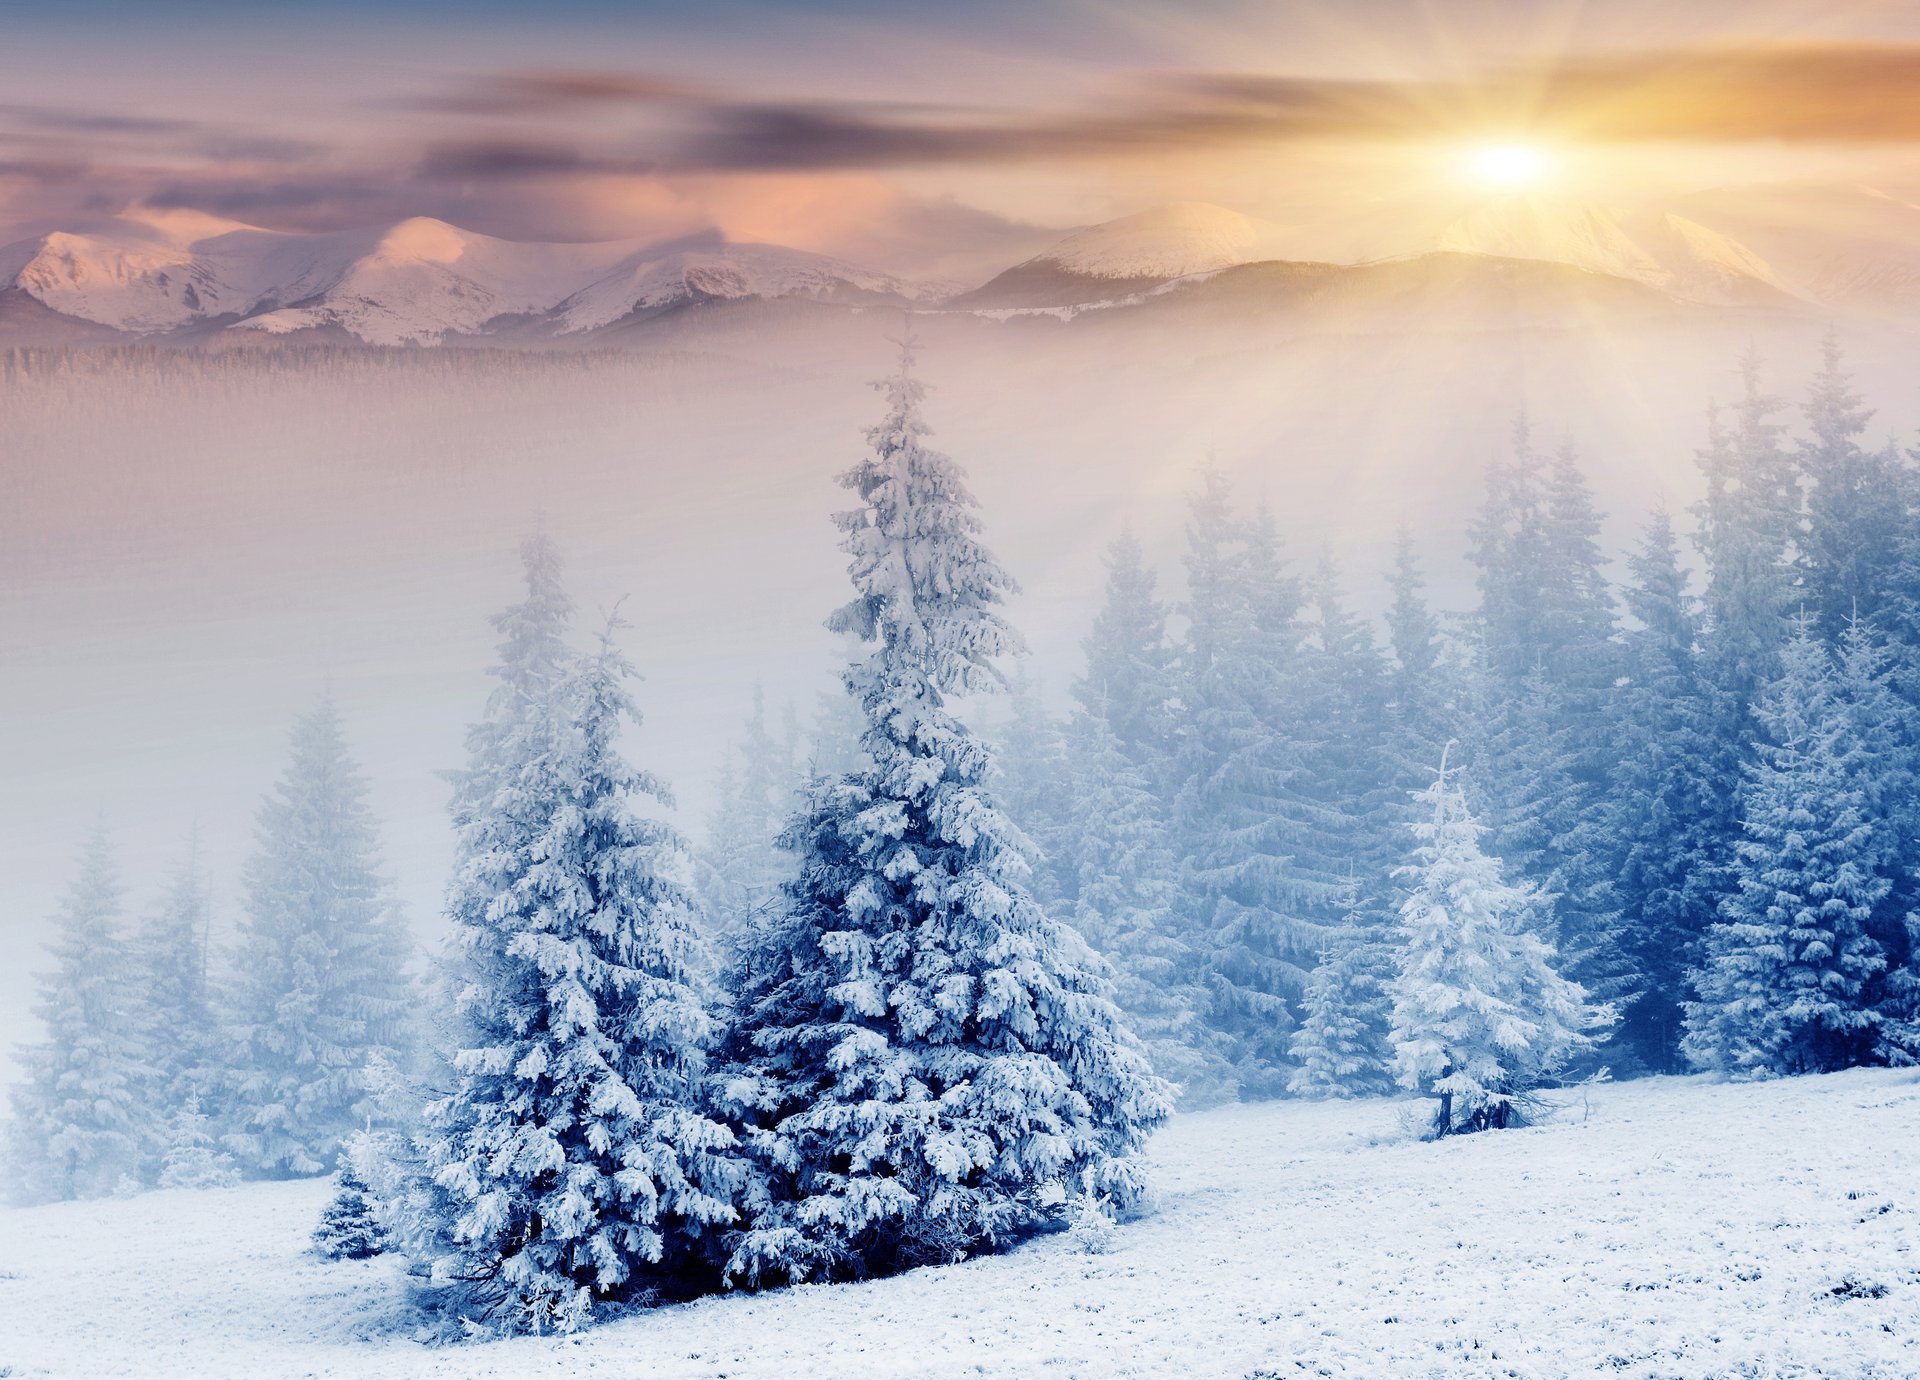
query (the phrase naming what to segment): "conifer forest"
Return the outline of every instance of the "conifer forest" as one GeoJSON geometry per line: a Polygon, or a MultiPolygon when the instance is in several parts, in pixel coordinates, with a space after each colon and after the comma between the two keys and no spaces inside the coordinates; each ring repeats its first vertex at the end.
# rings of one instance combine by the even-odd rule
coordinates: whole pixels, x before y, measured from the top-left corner
{"type": "Polygon", "coordinates": [[[1493,3],[806,3],[224,6],[78,1],[0,21],[0,1037],[0,1377],[172,1380],[656,1377],[660,1380],[1901,1379],[1920,1367],[1920,539],[1920,17],[1889,7],[1493,3]]]}

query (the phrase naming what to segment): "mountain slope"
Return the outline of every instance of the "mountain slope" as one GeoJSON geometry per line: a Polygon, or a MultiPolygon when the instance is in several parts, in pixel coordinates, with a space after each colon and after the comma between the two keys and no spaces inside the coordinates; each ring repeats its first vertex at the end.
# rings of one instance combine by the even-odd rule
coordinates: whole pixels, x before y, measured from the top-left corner
{"type": "Polygon", "coordinates": [[[923,300],[931,289],[887,275],[868,271],[828,257],[774,245],[726,242],[709,236],[707,243],[662,252],[646,251],[623,260],[602,277],[564,299],[552,310],[553,331],[568,336],[611,326],[624,319],[692,302],[795,298],[846,305],[897,305],[923,300]]]}
{"type": "Polygon", "coordinates": [[[1680,204],[1687,212],[1727,228],[1766,257],[1785,281],[1807,296],[1834,307],[1871,316],[1910,320],[1920,312],[1920,206],[1911,195],[1861,184],[1808,183],[1771,186],[1718,188],[1692,195],[1680,204]]]}
{"type": "Polygon", "coordinates": [[[1066,306],[1117,299],[1185,277],[1212,272],[1250,262],[1282,257],[1280,228],[1219,206],[1202,203],[1176,203],[1086,228],[948,303],[952,306],[980,309],[1066,306]]]}
{"type": "Polygon", "coordinates": [[[1439,251],[1556,262],[1650,286],[1684,300],[1721,305],[1764,303],[1791,294],[1766,261],[1737,241],[1677,215],[1655,211],[1639,212],[1529,196],[1514,196],[1493,202],[1447,228],[1436,247],[1439,251]]]}

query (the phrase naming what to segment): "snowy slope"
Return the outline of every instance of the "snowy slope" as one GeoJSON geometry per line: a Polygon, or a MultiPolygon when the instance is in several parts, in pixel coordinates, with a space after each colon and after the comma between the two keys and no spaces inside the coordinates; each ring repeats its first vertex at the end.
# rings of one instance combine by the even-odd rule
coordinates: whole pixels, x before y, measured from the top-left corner
{"type": "Polygon", "coordinates": [[[435,1351],[405,1339],[392,1263],[325,1264],[301,1253],[326,1187],[309,1182],[35,1209],[0,1215],[0,1367],[15,1377],[543,1377],[642,1374],[662,1380],[931,1380],[935,1377],[1461,1377],[1910,1377],[1920,1373],[1920,1211],[1913,1192],[1913,1147],[1920,1142],[1920,1079],[1912,1072],[1871,1071],[1738,1087],[1674,1078],[1598,1087],[1551,1126],[1426,1145],[1401,1130],[1402,1103],[1243,1106],[1179,1117],[1154,1142],[1162,1211],[1121,1231],[1110,1254],[1085,1256],[1052,1239],[1009,1255],[867,1284],[806,1287],[755,1297],[718,1298],[611,1323],[572,1339],[526,1339],[435,1351]]]}
{"type": "Polygon", "coordinates": [[[950,303],[954,306],[987,309],[1066,306],[1113,299],[1180,278],[1283,256],[1280,228],[1213,204],[1176,203],[1104,223],[1079,231],[950,303]]]}
{"type": "Polygon", "coordinates": [[[924,295],[924,288],[820,256],[771,245],[730,244],[711,236],[703,244],[657,247],[637,242],[581,244],[509,242],[420,216],[383,228],[322,234],[285,234],[187,212],[136,212],[90,234],[53,233],[0,250],[0,289],[11,287],[65,317],[143,336],[204,325],[281,335],[326,327],[380,345],[427,344],[481,332],[499,318],[535,318],[532,330],[567,333],[597,329],[635,310],[709,298],[780,298],[905,302],[924,295]]]}
{"type": "Polygon", "coordinates": [[[1663,212],[1639,212],[1531,196],[1512,196],[1494,201],[1444,230],[1437,247],[1440,251],[1557,262],[1644,284],[1689,301],[1724,304],[1777,299],[1789,291],[1767,263],[1740,243],[1683,217],[1663,212]]]}

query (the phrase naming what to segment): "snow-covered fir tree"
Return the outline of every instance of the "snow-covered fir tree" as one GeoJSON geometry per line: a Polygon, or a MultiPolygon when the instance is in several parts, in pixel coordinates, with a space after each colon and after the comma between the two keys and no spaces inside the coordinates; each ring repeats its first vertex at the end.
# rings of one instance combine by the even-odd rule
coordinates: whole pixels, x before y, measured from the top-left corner
{"type": "Polygon", "coordinates": [[[1296,1007],[1320,948],[1346,909],[1345,868],[1308,870],[1293,863],[1324,840],[1326,817],[1310,793],[1306,747],[1292,722],[1291,697],[1303,677],[1300,587],[1281,558],[1275,526],[1265,513],[1248,522],[1235,515],[1225,482],[1209,473],[1193,502],[1189,526],[1189,629],[1181,651],[1181,703],[1175,738],[1180,785],[1172,806],[1176,846],[1183,858],[1181,910],[1189,917],[1210,992],[1205,1017],[1230,1053],[1243,1096],[1272,1096],[1284,1091],[1296,1007]]]}
{"type": "Polygon", "coordinates": [[[1808,482],[1804,524],[1798,540],[1800,597],[1823,641],[1835,646],[1851,623],[1861,620],[1884,631],[1893,631],[1898,600],[1903,536],[1912,525],[1908,520],[1909,476],[1893,448],[1869,450],[1860,443],[1873,416],[1845,368],[1837,336],[1830,331],[1822,343],[1823,361],[1803,410],[1809,435],[1798,446],[1798,464],[1808,482]]]}
{"type": "Polygon", "coordinates": [[[1169,746],[1170,704],[1174,693],[1172,659],[1167,637],[1167,609],[1157,596],[1155,572],[1146,564],[1142,546],[1129,530],[1112,543],[1106,555],[1107,574],[1103,604],[1084,643],[1085,671],[1073,684],[1073,695],[1081,710],[1104,717],[1128,758],[1154,779],[1169,746]]]}
{"type": "Polygon", "coordinates": [[[149,1077],[143,1093],[156,1154],[167,1151],[169,1118],[190,1101],[204,1109],[216,1095],[214,1072],[221,1035],[210,974],[210,906],[196,834],[160,902],[141,924],[132,938],[131,955],[139,990],[139,1016],[149,1077]]]}
{"type": "Polygon", "coordinates": [[[1115,997],[1144,1046],[1155,1071],[1178,1088],[1182,1106],[1205,1106],[1232,1098],[1238,1085],[1220,1038],[1201,1017],[1208,1001],[1203,964],[1175,910],[1179,899],[1178,870],[1160,804],[1103,714],[1080,710],[1070,720],[1067,737],[1077,877],[1073,917],[1076,927],[1114,967],[1115,997]]]}
{"type": "Polygon", "coordinates": [[[1431,610],[1411,530],[1403,524],[1396,536],[1394,565],[1388,581],[1392,599],[1386,620],[1393,659],[1388,682],[1391,762],[1396,783],[1410,793],[1421,786],[1447,739],[1446,725],[1457,712],[1448,666],[1444,662],[1440,623],[1431,610]]]}
{"type": "Polygon", "coordinates": [[[1303,997],[1301,1023],[1291,1042],[1291,1052],[1298,1065],[1288,1079],[1287,1090],[1295,1096],[1315,1098],[1377,1096],[1392,1091],[1394,1053],[1390,1041],[1391,1004],[1388,994],[1394,952],[1371,925],[1355,923],[1334,932],[1316,964],[1303,997]]]}
{"type": "Polygon", "coordinates": [[[700,896],[717,946],[724,949],[736,941],[750,916],[775,903],[792,870],[792,858],[777,847],[777,839],[790,815],[802,784],[798,760],[798,730],[790,708],[784,732],[777,736],[768,727],[764,690],[756,684],[745,732],[722,766],[718,804],[710,817],[706,837],[696,856],[700,896]]]}
{"type": "Polygon", "coordinates": [[[389,1248],[389,1241],[378,1220],[368,1187],[348,1155],[335,1175],[334,1190],[310,1239],[314,1253],[333,1260],[360,1260],[370,1258],[389,1248]]]}
{"type": "Polygon", "coordinates": [[[1758,359],[1749,353],[1740,364],[1742,391],[1730,426],[1716,413],[1710,417],[1708,442],[1697,458],[1706,480],[1706,495],[1694,509],[1699,521],[1697,541],[1709,571],[1703,601],[1702,666],[1718,693],[1716,732],[1745,761],[1752,761],[1751,746],[1760,736],[1753,721],[1753,704],[1778,673],[1780,650],[1789,635],[1794,603],[1795,538],[1801,506],[1798,471],[1776,416],[1780,402],[1763,390],[1758,359]]]}
{"type": "Polygon", "coordinates": [[[232,1158],[214,1139],[212,1119],[203,1112],[197,1095],[190,1093],[166,1123],[166,1142],[157,1186],[163,1189],[200,1189],[230,1187],[240,1182],[240,1172],[232,1158]]]}
{"type": "Polygon", "coordinates": [[[1293,818],[1286,873],[1318,883],[1330,901],[1315,914],[1325,936],[1299,1000],[1300,1022],[1288,1049],[1297,1064],[1286,1085],[1295,1094],[1334,1095],[1335,1070],[1352,1096],[1378,1090],[1390,1082],[1386,1011],[1379,987],[1390,961],[1394,895],[1391,875],[1404,826],[1403,802],[1394,796],[1388,670],[1367,624],[1347,611],[1331,559],[1324,555],[1313,581],[1311,634],[1285,732],[1302,768],[1286,808],[1293,818]]]}
{"type": "Polygon", "coordinates": [[[1027,892],[1027,841],[992,799],[990,750],[947,707],[947,698],[999,688],[996,663],[1017,641],[998,609],[1013,583],[979,538],[975,503],[956,464],[928,447],[910,346],[903,346],[899,370],[881,384],[887,413],[868,433],[872,452],[841,478],[859,504],[837,516],[856,596],[829,623],[873,645],[845,677],[866,718],[866,767],[818,784],[787,837],[803,861],[786,909],[756,929],[742,955],[728,1049],[733,1064],[729,1092],[745,1121],[757,1173],[728,1270],[746,1284],[879,1273],[995,1249],[1036,1230],[1063,1226],[1077,1195],[1105,1197],[1121,1215],[1138,1209],[1145,1191],[1140,1148],[1167,1111],[1166,1094],[1113,1005],[1096,959],[1073,930],[1049,917],[1027,892]]]}
{"type": "Polygon", "coordinates": [[[733,1218],[732,1133],[703,1112],[710,1020],[695,982],[704,965],[680,839],[664,822],[636,813],[638,801],[666,799],[662,784],[624,761],[616,742],[623,725],[638,719],[626,687],[632,669],[604,634],[598,652],[574,662],[562,651],[567,609],[551,544],[537,537],[525,549],[529,598],[496,621],[505,638],[486,717],[469,733],[470,763],[456,779],[457,864],[446,911],[456,931],[445,974],[452,1006],[440,1060],[445,1086],[426,1103],[412,1138],[373,1138],[366,1155],[384,1226],[433,1291],[436,1307],[468,1328],[516,1332],[571,1331],[599,1305],[682,1292],[703,1266],[710,1234],[733,1218]]]}
{"type": "Polygon", "coordinates": [[[1492,468],[1471,555],[1479,571],[1477,713],[1472,723],[1475,803],[1487,825],[1492,848],[1516,879],[1532,884],[1541,903],[1534,922],[1566,971],[1598,998],[1622,1002],[1638,991],[1638,979],[1622,946],[1618,896],[1606,864],[1605,801],[1613,751],[1600,710],[1616,677],[1612,598],[1598,541],[1600,518],[1574,454],[1564,446],[1550,461],[1536,453],[1524,419],[1515,428],[1513,459],[1492,468]]]}
{"type": "Polygon", "coordinates": [[[1781,672],[1754,710],[1765,736],[1743,793],[1734,891],[1723,902],[1695,980],[1699,998],[1687,1008],[1686,1052],[1697,1065],[1743,1076],[1823,1071],[1849,1066],[1867,1058],[1875,1046],[1877,1017],[1866,998],[1868,985],[1884,969],[1887,957],[1871,931],[1872,915],[1890,887],[1884,834],[1874,826],[1867,777],[1870,755],[1859,752],[1830,657],[1803,617],[1780,653],[1781,672]]]}
{"type": "Polygon", "coordinates": [[[142,1172],[144,1092],[152,1077],[144,1061],[137,975],[128,963],[124,943],[122,885],[104,824],[90,835],[54,923],[53,967],[38,978],[38,997],[32,1009],[43,1030],[40,1041],[19,1048],[21,1076],[10,1094],[11,1196],[22,1203],[105,1196],[123,1179],[142,1172]]]}
{"type": "Polygon", "coordinates": [[[344,1138],[362,1125],[366,1111],[362,1076],[370,1058],[396,1055],[409,1045],[412,985],[407,972],[410,942],[379,866],[377,832],[365,780],[350,757],[339,713],[329,696],[294,726],[291,763],[259,811],[256,850],[248,862],[225,1093],[236,1109],[227,1143],[249,1174],[273,1177],[322,1173],[333,1168],[344,1138]]]}
{"type": "Polygon", "coordinates": [[[1076,851],[1076,814],[1065,727],[1048,712],[1037,684],[1020,668],[1009,680],[1006,717],[990,729],[998,772],[996,795],[1001,805],[1020,825],[1033,847],[1029,892],[1044,909],[1063,916],[1072,913],[1080,872],[1076,851]]]}
{"type": "Polygon", "coordinates": [[[1609,785],[1604,839],[1621,914],[1621,945],[1639,992],[1623,1009],[1617,1037],[1642,1067],[1654,1072],[1680,1072],[1679,1046],[1690,971],[1700,962],[1700,947],[1726,885],[1722,843],[1734,830],[1738,762],[1714,731],[1716,690],[1705,680],[1698,649],[1698,620],[1670,520],[1663,511],[1649,521],[1639,550],[1630,557],[1625,601],[1633,624],[1622,636],[1621,681],[1607,707],[1607,724],[1615,758],[1609,785]]]}
{"type": "Polygon", "coordinates": [[[1526,923],[1536,903],[1530,885],[1504,880],[1500,860],[1482,851],[1481,829],[1457,783],[1448,780],[1444,761],[1433,783],[1417,797],[1425,816],[1411,827],[1418,844],[1406,873],[1411,891],[1401,909],[1401,945],[1390,989],[1397,1078],[1404,1087],[1438,1099],[1433,1128],[1438,1135],[1511,1126],[1523,1121],[1544,1087],[1595,1041],[1594,1033],[1613,1019],[1610,1009],[1590,1003],[1583,988],[1557,971],[1552,950],[1526,923]]]}

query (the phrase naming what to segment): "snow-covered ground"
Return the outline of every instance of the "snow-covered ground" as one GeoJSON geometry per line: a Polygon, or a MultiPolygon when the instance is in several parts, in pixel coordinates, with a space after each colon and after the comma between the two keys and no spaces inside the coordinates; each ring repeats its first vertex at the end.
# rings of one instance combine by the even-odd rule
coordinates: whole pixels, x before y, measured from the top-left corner
{"type": "Polygon", "coordinates": [[[858,1286],[818,1286],[662,1310],[563,1339],[533,1339],[433,1350],[406,1339],[390,1263],[325,1264],[302,1253],[326,1185],[259,1185],[0,1214],[0,1376],[112,1376],[615,1376],[878,1380],[955,1376],[1390,1377],[1467,1376],[1914,1377],[1920,1369],[1920,1075],[1865,1071],[1743,1087],[1671,1078],[1599,1087],[1548,1126],[1426,1145],[1401,1130],[1406,1103],[1244,1106],[1179,1117],[1155,1141],[1162,1211],[1121,1231],[1110,1254],[1088,1256],[1053,1238],[1010,1255],[858,1286]]]}

